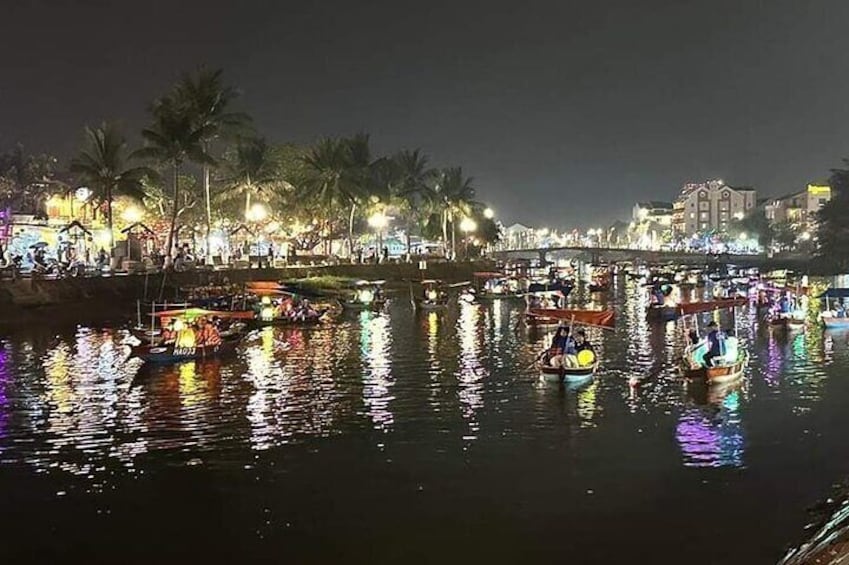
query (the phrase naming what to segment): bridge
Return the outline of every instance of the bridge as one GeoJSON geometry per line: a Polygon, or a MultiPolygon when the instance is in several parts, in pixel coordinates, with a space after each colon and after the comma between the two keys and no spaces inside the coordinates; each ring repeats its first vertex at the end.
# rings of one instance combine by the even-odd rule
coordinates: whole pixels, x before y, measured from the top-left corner
{"type": "Polygon", "coordinates": [[[765,254],[726,254],[716,255],[703,253],[682,251],[661,251],[613,247],[597,247],[565,246],[557,247],[499,250],[491,253],[492,257],[504,261],[521,259],[547,261],[555,261],[560,259],[575,260],[591,264],[638,262],[652,266],[672,264],[678,265],[701,266],[709,264],[731,264],[746,268],[753,267],[772,269],[782,269],[805,270],[809,257],[797,254],[786,254],[770,257],[765,254]]]}

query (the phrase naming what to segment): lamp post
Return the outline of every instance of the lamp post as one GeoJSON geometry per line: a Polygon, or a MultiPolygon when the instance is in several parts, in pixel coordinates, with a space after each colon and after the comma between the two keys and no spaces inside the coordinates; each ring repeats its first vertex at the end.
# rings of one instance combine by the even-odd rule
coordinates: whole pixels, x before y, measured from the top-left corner
{"type": "Polygon", "coordinates": [[[464,234],[464,251],[465,259],[468,260],[468,244],[469,234],[473,232],[477,229],[477,223],[473,219],[468,217],[464,217],[460,224],[460,229],[464,234]]]}
{"type": "Polygon", "coordinates": [[[375,251],[375,262],[380,263],[380,256],[383,246],[383,230],[388,224],[388,217],[379,211],[371,215],[368,219],[369,226],[376,230],[377,238],[377,247],[375,251]]]}
{"type": "MultiPolygon", "coordinates": [[[[246,221],[256,223],[258,228],[259,223],[266,219],[267,215],[267,210],[261,203],[255,203],[246,211],[245,216],[246,221]]],[[[260,238],[261,236],[258,230],[257,241],[257,249],[258,267],[261,267],[262,263],[262,256],[260,246],[260,238]]],[[[250,254],[248,254],[249,258],[250,261],[250,254]]]]}

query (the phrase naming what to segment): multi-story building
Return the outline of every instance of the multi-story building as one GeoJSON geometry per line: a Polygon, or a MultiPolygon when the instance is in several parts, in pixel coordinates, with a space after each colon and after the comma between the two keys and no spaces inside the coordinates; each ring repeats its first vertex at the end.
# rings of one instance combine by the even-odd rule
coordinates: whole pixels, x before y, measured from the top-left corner
{"type": "Polygon", "coordinates": [[[678,198],[673,205],[673,229],[677,235],[689,237],[698,234],[725,231],[732,220],[742,218],[754,209],[757,201],[756,192],[753,188],[728,186],[721,180],[713,180],[702,183],[692,183],[684,186],[678,198]]]}
{"type": "Polygon", "coordinates": [[[805,190],[770,200],[764,206],[765,215],[770,222],[775,223],[789,222],[802,231],[808,231],[812,229],[816,220],[816,214],[824,204],[831,200],[831,188],[827,185],[808,184],[805,190]]]}

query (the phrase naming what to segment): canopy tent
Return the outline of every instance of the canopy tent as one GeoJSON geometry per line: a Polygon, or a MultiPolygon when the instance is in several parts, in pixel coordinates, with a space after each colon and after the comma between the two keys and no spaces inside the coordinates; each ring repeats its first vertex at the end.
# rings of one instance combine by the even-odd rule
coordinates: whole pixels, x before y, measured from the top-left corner
{"type": "Polygon", "coordinates": [[[537,317],[547,319],[558,319],[564,322],[572,322],[580,324],[599,327],[605,329],[613,329],[615,324],[615,312],[612,310],[580,310],[558,309],[529,309],[528,314],[533,317],[537,317]]]}
{"type": "Polygon", "coordinates": [[[818,296],[818,298],[822,299],[826,298],[831,299],[845,299],[849,298],[849,288],[830,288],[823,293],[818,296]]]}

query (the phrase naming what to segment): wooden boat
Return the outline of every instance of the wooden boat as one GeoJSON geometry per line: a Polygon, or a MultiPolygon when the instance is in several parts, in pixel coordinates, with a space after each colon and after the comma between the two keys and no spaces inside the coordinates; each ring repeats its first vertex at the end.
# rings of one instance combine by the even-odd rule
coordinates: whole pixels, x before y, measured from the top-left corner
{"type": "Polygon", "coordinates": [[[414,310],[421,311],[428,311],[444,309],[448,306],[450,299],[444,283],[440,280],[434,279],[427,279],[420,282],[423,288],[421,295],[414,297],[412,295],[412,283],[411,286],[411,298],[414,310]]]}
{"type": "Polygon", "coordinates": [[[668,306],[657,304],[652,304],[646,308],[646,316],[648,321],[660,321],[664,322],[673,321],[678,318],[678,308],[674,306],[668,306]]]}
{"type": "Polygon", "coordinates": [[[525,293],[522,281],[516,277],[497,272],[474,272],[473,276],[475,292],[475,297],[479,300],[510,299],[515,299],[522,298],[525,293]]]}
{"type": "Polygon", "coordinates": [[[175,309],[159,310],[151,313],[151,326],[137,326],[129,330],[131,334],[143,343],[157,344],[161,339],[162,327],[168,325],[170,321],[178,319],[189,323],[202,317],[211,320],[215,318],[235,320],[245,322],[252,320],[254,316],[254,311],[243,311],[209,310],[201,308],[179,308],[175,309]]]}
{"type": "Polygon", "coordinates": [[[151,344],[144,344],[132,348],[131,355],[139,358],[146,362],[155,363],[170,363],[219,357],[233,352],[244,335],[236,334],[231,336],[224,337],[218,345],[182,347],[176,344],[161,345],[151,344]]]}
{"type": "Polygon", "coordinates": [[[581,382],[590,378],[595,374],[599,365],[598,360],[590,365],[583,367],[559,367],[561,368],[552,367],[541,361],[537,361],[536,365],[541,380],[554,383],[561,382],[572,383],[581,382]]]}
{"type": "Polygon", "coordinates": [[[526,322],[533,324],[557,324],[561,323],[561,319],[553,316],[545,316],[544,312],[548,310],[560,310],[560,306],[565,302],[565,294],[560,290],[539,290],[526,294],[525,299],[526,307],[525,312],[526,322]]]}
{"type": "Polygon", "coordinates": [[[804,316],[794,312],[784,314],[780,313],[776,315],[768,317],[768,323],[773,327],[786,328],[793,328],[804,327],[806,321],[804,316]]]}
{"type": "Polygon", "coordinates": [[[684,378],[703,381],[709,383],[723,383],[732,381],[741,377],[748,361],[748,355],[746,351],[741,349],[732,354],[730,358],[715,358],[713,365],[706,367],[702,363],[701,359],[705,352],[705,343],[700,343],[687,347],[681,363],[681,371],[684,378]]]}
{"type": "Polygon", "coordinates": [[[387,301],[383,289],[386,281],[370,281],[362,280],[354,283],[353,291],[350,297],[341,301],[343,308],[351,310],[378,310],[383,308],[387,301]]]}
{"type": "Polygon", "coordinates": [[[817,298],[825,299],[826,305],[825,311],[820,314],[820,318],[824,325],[828,329],[844,329],[849,328],[849,314],[842,306],[842,302],[849,298],[849,289],[845,288],[829,288],[817,298]],[[837,300],[837,308],[831,309],[831,300],[837,300]]]}

